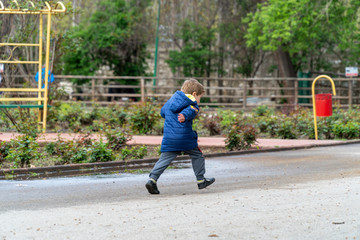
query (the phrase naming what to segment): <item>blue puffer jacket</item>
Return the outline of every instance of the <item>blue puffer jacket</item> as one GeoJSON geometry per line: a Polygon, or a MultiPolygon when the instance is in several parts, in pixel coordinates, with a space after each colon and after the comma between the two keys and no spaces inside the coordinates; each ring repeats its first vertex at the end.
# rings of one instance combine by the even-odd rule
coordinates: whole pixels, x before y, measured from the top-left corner
{"type": "Polygon", "coordinates": [[[181,91],[176,91],[174,95],[165,103],[161,110],[161,116],[165,118],[164,129],[164,133],[161,148],[161,152],[182,151],[190,150],[198,147],[197,138],[197,133],[192,130],[192,124],[193,120],[199,111],[199,107],[196,101],[193,101],[189,98],[181,91]],[[185,122],[181,123],[178,120],[178,114],[182,113],[185,118],[185,122]]]}

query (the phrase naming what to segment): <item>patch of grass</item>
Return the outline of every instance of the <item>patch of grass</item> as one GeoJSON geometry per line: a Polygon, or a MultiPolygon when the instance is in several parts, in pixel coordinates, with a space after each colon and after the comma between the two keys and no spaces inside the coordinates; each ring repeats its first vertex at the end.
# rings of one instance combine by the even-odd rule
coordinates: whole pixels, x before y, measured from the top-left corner
{"type": "Polygon", "coordinates": [[[151,170],[147,169],[125,169],[124,172],[125,173],[137,174],[141,174],[150,173],[151,170]]]}

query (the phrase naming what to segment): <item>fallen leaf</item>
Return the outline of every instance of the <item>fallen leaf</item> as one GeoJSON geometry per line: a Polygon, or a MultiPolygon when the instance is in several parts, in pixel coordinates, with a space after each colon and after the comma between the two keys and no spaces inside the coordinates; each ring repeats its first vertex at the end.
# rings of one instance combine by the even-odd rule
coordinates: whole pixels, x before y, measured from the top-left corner
{"type": "Polygon", "coordinates": [[[207,237],[220,237],[216,234],[212,234],[207,237]]]}

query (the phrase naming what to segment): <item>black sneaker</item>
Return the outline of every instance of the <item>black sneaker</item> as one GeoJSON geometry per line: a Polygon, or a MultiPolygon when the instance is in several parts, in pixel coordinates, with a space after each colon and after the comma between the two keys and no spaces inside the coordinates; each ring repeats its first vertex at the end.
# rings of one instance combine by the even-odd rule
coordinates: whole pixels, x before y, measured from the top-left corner
{"type": "Polygon", "coordinates": [[[145,185],[147,189],[150,194],[160,194],[159,189],[158,191],[157,185],[154,181],[150,180],[145,184],[147,185],[145,185]]]}
{"type": "Polygon", "coordinates": [[[202,182],[198,181],[198,187],[199,189],[203,189],[215,182],[215,178],[205,178],[202,182]]]}

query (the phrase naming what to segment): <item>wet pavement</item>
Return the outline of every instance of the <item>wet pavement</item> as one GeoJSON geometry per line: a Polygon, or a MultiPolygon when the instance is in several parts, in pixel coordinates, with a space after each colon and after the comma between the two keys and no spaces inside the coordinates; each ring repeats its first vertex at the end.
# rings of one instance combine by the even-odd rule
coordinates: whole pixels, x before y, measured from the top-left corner
{"type": "Polygon", "coordinates": [[[114,174],[26,181],[0,181],[0,220],[2,224],[0,230],[0,239],[168,239],[208,239],[212,237],[219,239],[360,239],[360,144],[346,145],[267,153],[259,153],[206,159],[207,175],[215,177],[217,181],[208,189],[198,191],[190,164],[180,169],[167,169],[159,180],[158,184],[161,194],[157,196],[147,194],[144,186],[148,174],[114,174]]]}

